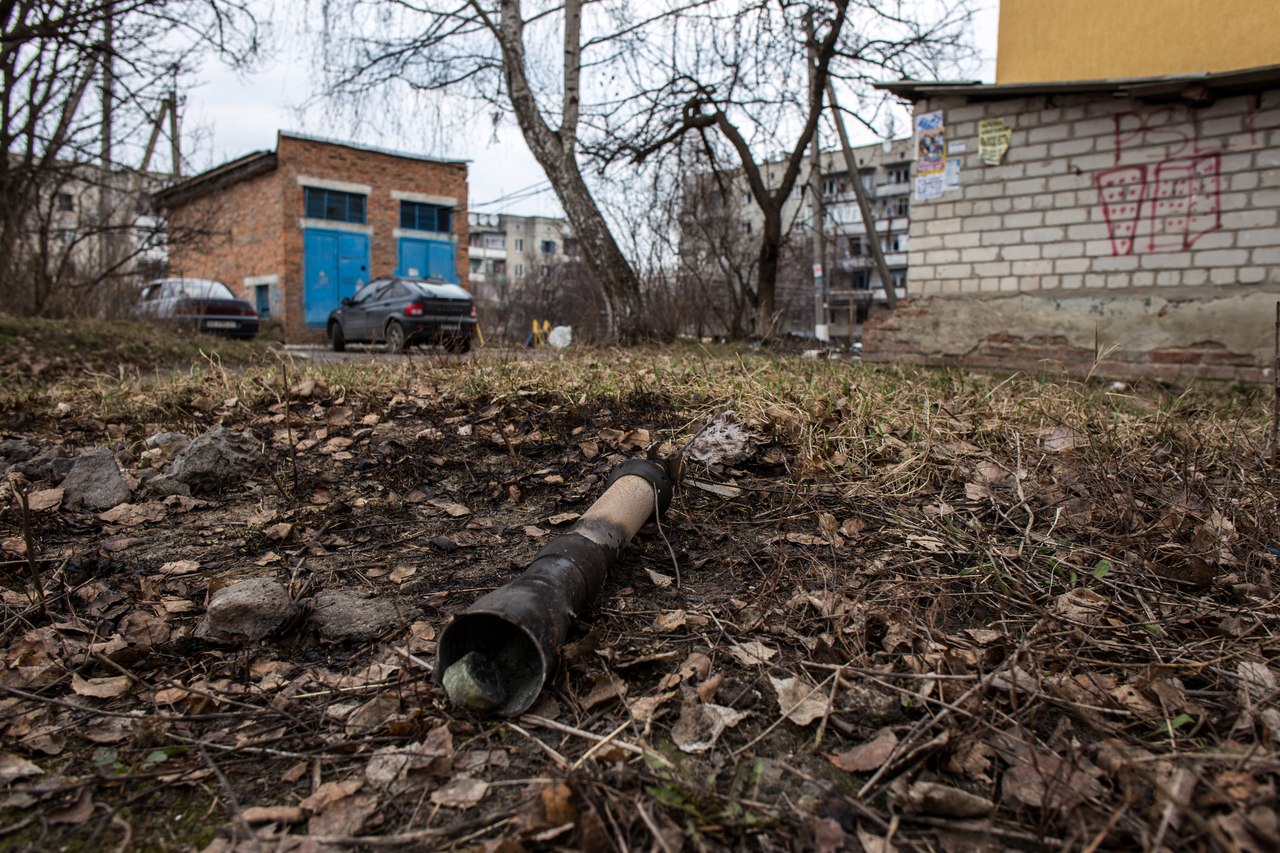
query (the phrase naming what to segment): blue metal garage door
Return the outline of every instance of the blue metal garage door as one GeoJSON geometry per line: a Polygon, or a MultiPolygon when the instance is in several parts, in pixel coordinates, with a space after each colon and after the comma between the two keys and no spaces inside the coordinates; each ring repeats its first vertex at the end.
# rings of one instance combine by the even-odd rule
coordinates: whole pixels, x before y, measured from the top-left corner
{"type": "Polygon", "coordinates": [[[331,311],[338,307],[342,298],[352,296],[358,288],[369,280],[369,239],[367,234],[317,229],[305,229],[303,266],[305,323],[311,326],[324,326],[331,311]]]}
{"type": "Polygon", "coordinates": [[[455,245],[450,241],[415,238],[401,238],[399,242],[397,275],[411,277],[424,277],[437,276],[451,283],[458,283],[455,262],[455,245]]]}

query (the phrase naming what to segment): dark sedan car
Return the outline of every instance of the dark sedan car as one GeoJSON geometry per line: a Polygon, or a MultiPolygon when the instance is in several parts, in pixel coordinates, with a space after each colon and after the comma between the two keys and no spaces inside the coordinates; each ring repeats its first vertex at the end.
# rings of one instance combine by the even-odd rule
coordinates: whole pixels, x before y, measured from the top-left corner
{"type": "Polygon", "coordinates": [[[454,352],[470,351],[476,323],[476,311],[470,294],[462,288],[439,279],[393,277],[376,279],[359,289],[353,297],[342,299],[342,306],[331,313],[328,322],[328,335],[334,351],[342,352],[349,341],[383,344],[392,352],[401,352],[409,345],[439,344],[454,352]]]}
{"type": "Polygon", "coordinates": [[[256,309],[247,301],[236,297],[225,284],[212,280],[183,278],[153,280],[143,286],[135,311],[140,318],[171,324],[183,329],[241,338],[253,338],[259,332],[259,319],[256,309]]]}

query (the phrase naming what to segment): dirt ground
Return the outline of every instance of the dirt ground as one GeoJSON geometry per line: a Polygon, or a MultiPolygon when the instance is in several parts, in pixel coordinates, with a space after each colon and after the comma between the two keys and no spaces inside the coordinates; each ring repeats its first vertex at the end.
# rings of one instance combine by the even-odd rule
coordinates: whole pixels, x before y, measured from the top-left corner
{"type": "Polygon", "coordinates": [[[0,508],[4,577],[0,666],[0,844],[21,849],[288,850],[371,848],[518,850],[1273,850],[1280,846],[1276,814],[1280,623],[1274,576],[1279,535],[1276,476],[1267,459],[1268,405],[1255,388],[1176,393],[1042,377],[1001,377],[866,367],[781,354],[694,350],[584,352],[551,358],[423,356],[310,365],[276,355],[234,369],[206,356],[194,368],[43,371],[36,382],[8,363],[4,439],[75,456],[96,446],[112,449],[133,495],[115,508],[68,507],[57,476],[10,474],[0,508]],[[731,435],[726,456],[686,460],[684,481],[663,523],[645,527],[622,556],[596,608],[579,616],[558,670],[528,714],[500,721],[455,710],[432,678],[436,639],[454,613],[520,573],[543,542],[573,526],[621,459],[672,452],[712,422],[731,435]],[[156,494],[151,482],[173,459],[147,440],[170,429],[194,437],[216,426],[252,437],[263,456],[242,478],[189,496],[156,494]],[[287,590],[288,610],[264,638],[210,638],[200,627],[219,593],[255,577],[287,590]],[[374,637],[354,635],[355,610],[333,619],[334,590],[386,606],[374,637]]]}

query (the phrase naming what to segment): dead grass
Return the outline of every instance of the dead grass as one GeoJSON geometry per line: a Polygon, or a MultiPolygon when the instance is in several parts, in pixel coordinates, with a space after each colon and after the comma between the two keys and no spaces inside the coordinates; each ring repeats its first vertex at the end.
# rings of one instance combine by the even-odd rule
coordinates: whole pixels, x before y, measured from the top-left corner
{"type": "MultiPolygon", "coordinates": [[[[0,412],[23,417],[23,432],[83,447],[109,443],[129,459],[160,429],[251,428],[272,451],[272,464],[240,492],[130,527],[56,509],[35,515],[50,616],[41,615],[17,555],[7,555],[0,727],[12,749],[0,763],[11,797],[3,818],[29,846],[119,844],[125,835],[159,850],[204,843],[209,825],[221,828],[214,847],[315,843],[337,847],[412,844],[443,849],[858,849],[1275,849],[1278,639],[1274,567],[1280,540],[1275,472],[1266,466],[1267,406],[1247,389],[1179,394],[1035,377],[868,367],[727,349],[591,350],[565,356],[375,359],[313,365],[277,357],[231,370],[215,357],[149,380],[108,371],[0,393],[0,412]],[[449,709],[422,669],[448,616],[520,571],[558,515],[587,507],[614,460],[666,442],[677,445],[727,410],[756,440],[739,460],[687,464],[686,481],[661,532],[647,528],[630,547],[596,612],[585,615],[543,704],[516,722],[470,719],[449,709]],[[267,572],[304,602],[326,587],[362,587],[400,602],[404,625],[384,643],[327,647],[302,631],[237,650],[206,645],[189,637],[210,585],[267,572]],[[128,690],[99,700],[72,680],[125,677],[128,690]],[[193,800],[208,804],[200,824],[178,833],[164,815],[189,812],[193,800]],[[160,566],[178,558],[199,562],[196,574],[167,576],[160,566]],[[455,518],[431,501],[463,504],[470,514],[455,518]],[[141,622],[166,628],[163,642],[139,632],[141,622]]],[[[21,536],[16,502],[5,498],[0,533],[11,548],[21,536]]]]}

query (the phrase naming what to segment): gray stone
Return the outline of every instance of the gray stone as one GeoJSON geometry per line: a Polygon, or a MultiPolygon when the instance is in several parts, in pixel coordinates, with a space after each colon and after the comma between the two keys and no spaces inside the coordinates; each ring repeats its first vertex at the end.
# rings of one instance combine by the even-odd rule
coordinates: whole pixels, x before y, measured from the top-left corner
{"type": "Polygon", "coordinates": [[[258,577],[238,582],[219,589],[210,598],[205,617],[196,629],[196,637],[226,642],[250,642],[259,640],[276,630],[294,614],[295,606],[288,593],[282,585],[269,577],[258,577]]]}
{"type": "Polygon", "coordinates": [[[153,473],[144,479],[146,488],[151,494],[165,496],[174,495],[191,496],[191,487],[177,479],[171,474],[153,473]]]}
{"type": "Polygon", "coordinates": [[[41,450],[41,444],[31,438],[23,437],[14,439],[6,439],[0,442],[0,465],[4,467],[29,460],[41,450]]]}
{"type": "Polygon", "coordinates": [[[9,465],[8,472],[16,471],[33,480],[43,480],[58,481],[65,477],[74,465],[75,460],[69,457],[64,447],[59,444],[46,447],[25,460],[9,465]]]}
{"type": "Polygon", "coordinates": [[[61,485],[64,490],[64,506],[71,508],[81,507],[95,511],[107,510],[131,499],[132,491],[123,478],[112,452],[104,448],[97,448],[85,452],[75,459],[74,463],[61,485]]]}
{"type": "Polygon", "coordinates": [[[250,476],[262,462],[262,453],[258,441],[250,431],[237,432],[225,430],[219,425],[192,440],[190,444],[177,455],[166,473],[189,487],[192,494],[214,494],[226,491],[240,484],[250,476]]]}
{"type": "Polygon", "coordinates": [[[330,590],[316,596],[310,620],[322,639],[333,641],[353,640],[358,641],[371,640],[382,636],[401,624],[402,616],[395,604],[389,600],[357,592],[345,590],[330,590]]]}

